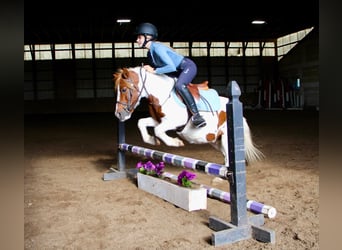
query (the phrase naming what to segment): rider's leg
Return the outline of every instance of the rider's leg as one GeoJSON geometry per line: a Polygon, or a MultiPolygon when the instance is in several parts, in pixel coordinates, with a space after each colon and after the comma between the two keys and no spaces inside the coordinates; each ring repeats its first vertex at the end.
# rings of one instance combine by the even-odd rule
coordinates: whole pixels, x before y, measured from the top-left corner
{"type": "Polygon", "coordinates": [[[188,108],[192,114],[193,115],[191,120],[192,120],[193,125],[197,128],[200,128],[206,126],[206,122],[203,117],[199,114],[195,101],[192,95],[185,84],[183,84],[178,88],[177,89],[179,94],[180,94],[188,108]]]}

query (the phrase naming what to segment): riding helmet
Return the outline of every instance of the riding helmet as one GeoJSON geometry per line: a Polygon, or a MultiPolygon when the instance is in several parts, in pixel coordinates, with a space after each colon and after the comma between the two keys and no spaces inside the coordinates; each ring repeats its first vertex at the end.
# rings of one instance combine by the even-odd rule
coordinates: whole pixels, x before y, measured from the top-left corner
{"type": "Polygon", "coordinates": [[[158,36],[158,32],[156,27],[153,24],[149,23],[141,23],[141,24],[137,26],[135,34],[138,35],[148,35],[152,36],[152,39],[155,40],[156,40],[158,36]]]}

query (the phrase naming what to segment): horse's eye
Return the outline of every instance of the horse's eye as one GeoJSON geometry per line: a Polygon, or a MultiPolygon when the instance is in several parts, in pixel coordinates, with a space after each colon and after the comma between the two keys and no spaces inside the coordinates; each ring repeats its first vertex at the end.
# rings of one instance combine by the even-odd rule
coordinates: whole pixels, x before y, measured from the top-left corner
{"type": "Polygon", "coordinates": [[[123,93],[125,93],[127,90],[126,86],[125,88],[122,88],[121,91],[123,93]]]}

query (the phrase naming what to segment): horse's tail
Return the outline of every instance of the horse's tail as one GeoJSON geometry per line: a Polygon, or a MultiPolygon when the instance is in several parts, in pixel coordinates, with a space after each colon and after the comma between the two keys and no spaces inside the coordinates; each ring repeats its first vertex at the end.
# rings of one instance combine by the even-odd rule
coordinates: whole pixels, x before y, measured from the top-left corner
{"type": "Polygon", "coordinates": [[[265,155],[258,149],[256,145],[253,141],[250,129],[245,118],[243,118],[244,136],[245,150],[245,154],[247,163],[252,163],[258,161],[259,161],[265,158],[265,155]]]}

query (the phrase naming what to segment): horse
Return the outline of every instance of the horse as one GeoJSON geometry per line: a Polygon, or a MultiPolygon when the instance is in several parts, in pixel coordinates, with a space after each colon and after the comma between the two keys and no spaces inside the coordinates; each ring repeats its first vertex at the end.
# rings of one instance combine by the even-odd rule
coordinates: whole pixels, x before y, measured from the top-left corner
{"type": "MultiPolygon", "coordinates": [[[[224,157],[224,164],[229,167],[226,105],[229,100],[227,97],[219,96],[215,89],[208,88],[208,81],[198,84],[189,83],[189,88],[195,99],[200,113],[207,123],[207,125],[201,128],[194,128],[190,120],[191,116],[187,108],[180,97],[178,96],[174,87],[175,83],[175,79],[165,74],[156,74],[146,71],[142,66],[120,68],[113,74],[114,90],[116,94],[115,116],[122,122],[130,119],[134,111],[139,105],[144,97],[148,100],[148,106],[150,117],[140,118],[137,123],[143,142],[152,145],[159,145],[163,142],[166,145],[172,147],[180,147],[185,145],[183,141],[184,140],[191,144],[209,144],[222,153],[224,157]],[[168,131],[175,131],[178,136],[174,137],[167,134],[168,131]],[[148,128],[152,127],[154,133],[149,133],[148,128]]],[[[251,132],[245,117],[243,117],[244,142],[245,146],[245,159],[247,164],[263,159],[264,155],[253,142],[251,132]]]]}

